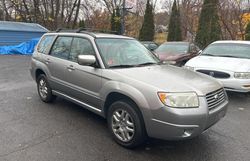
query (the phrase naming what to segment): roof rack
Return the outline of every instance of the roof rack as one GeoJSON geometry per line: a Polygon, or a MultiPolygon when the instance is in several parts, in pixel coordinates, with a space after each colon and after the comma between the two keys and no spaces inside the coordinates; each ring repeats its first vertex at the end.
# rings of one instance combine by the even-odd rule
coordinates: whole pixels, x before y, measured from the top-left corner
{"type": "Polygon", "coordinates": [[[58,29],[53,32],[76,32],[76,30],[63,28],[58,28],[58,29]]]}
{"type": "Polygon", "coordinates": [[[114,34],[118,34],[118,32],[117,31],[105,30],[96,29],[90,28],[80,28],[76,31],[79,32],[86,31],[93,32],[106,33],[114,34]]]}
{"type": "Polygon", "coordinates": [[[93,37],[96,37],[94,33],[93,35],[93,32],[104,33],[117,34],[118,36],[118,32],[116,31],[105,30],[101,30],[89,28],[84,28],[74,29],[70,29],[58,28],[55,32],[62,32],[77,33],[82,33],[87,34],[93,37]]]}

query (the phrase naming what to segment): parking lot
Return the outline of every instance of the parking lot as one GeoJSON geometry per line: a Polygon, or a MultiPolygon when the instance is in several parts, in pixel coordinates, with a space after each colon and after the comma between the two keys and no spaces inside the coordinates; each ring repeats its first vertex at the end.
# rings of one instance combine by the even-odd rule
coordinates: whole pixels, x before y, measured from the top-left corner
{"type": "Polygon", "coordinates": [[[250,155],[250,95],[239,94],[235,93],[229,93],[230,103],[226,117],[202,135],[192,140],[173,142],[158,140],[149,140],[146,145],[133,150],[125,149],[114,142],[111,138],[106,125],[106,121],[100,117],[74,104],[59,98],[52,104],[44,104],[38,97],[35,83],[32,79],[29,72],[29,67],[30,57],[26,56],[0,56],[0,157],[1,161],[62,161],[84,160],[93,161],[135,161],[139,160],[148,161],[190,161],[249,161],[250,155]]]}

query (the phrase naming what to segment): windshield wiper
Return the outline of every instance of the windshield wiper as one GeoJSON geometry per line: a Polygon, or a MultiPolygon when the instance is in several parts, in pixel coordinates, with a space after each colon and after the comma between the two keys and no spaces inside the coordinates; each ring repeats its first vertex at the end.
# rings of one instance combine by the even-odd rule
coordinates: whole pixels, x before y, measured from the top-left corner
{"type": "Polygon", "coordinates": [[[151,65],[158,64],[154,62],[147,62],[145,63],[144,63],[136,65],[137,66],[142,66],[151,65]]]}
{"type": "Polygon", "coordinates": [[[204,56],[215,56],[217,55],[209,54],[201,54],[204,56]]]}
{"type": "Polygon", "coordinates": [[[127,68],[136,67],[133,65],[117,65],[113,66],[108,67],[110,68],[127,68]]]}
{"type": "Polygon", "coordinates": [[[239,58],[239,57],[228,55],[216,55],[219,57],[228,57],[235,58],[239,58]]]}

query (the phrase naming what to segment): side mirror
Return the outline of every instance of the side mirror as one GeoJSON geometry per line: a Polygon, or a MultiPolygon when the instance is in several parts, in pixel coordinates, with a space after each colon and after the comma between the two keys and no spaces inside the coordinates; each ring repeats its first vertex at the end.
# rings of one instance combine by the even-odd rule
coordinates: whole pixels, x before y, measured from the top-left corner
{"type": "Polygon", "coordinates": [[[95,56],[91,55],[78,55],[78,64],[82,65],[87,66],[93,65],[96,61],[96,60],[95,56]]]}
{"type": "Polygon", "coordinates": [[[190,53],[194,55],[199,55],[199,52],[201,52],[198,46],[197,46],[193,44],[191,44],[191,46],[190,53]]]}

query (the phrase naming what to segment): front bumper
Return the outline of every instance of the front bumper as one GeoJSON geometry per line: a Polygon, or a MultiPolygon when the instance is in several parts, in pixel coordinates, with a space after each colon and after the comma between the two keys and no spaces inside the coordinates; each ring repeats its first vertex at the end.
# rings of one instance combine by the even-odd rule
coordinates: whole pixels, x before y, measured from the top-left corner
{"type": "Polygon", "coordinates": [[[250,79],[240,79],[230,78],[228,79],[216,79],[218,80],[222,83],[225,89],[225,90],[229,91],[242,92],[247,93],[245,92],[250,92],[250,79]]]}
{"type": "Polygon", "coordinates": [[[159,109],[152,112],[154,118],[151,118],[150,122],[148,127],[146,127],[149,137],[157,138],[161,139],[170,140],[180,140],[185,139],[192,138],[202,133],[210,127],[216,123],[225,116],[227,109],[228,99],[223,103],[217,107],[211,110],[208,109],[205,97],[199,97],[200,103],[199,108],[187,109],[176,109],[168,107],[163,107],[159,109]]]}
{"type": "Polygon", "coordinates": [[[229,74],[231,76],[228,78],[223,79],[215,78],[215,79],[219,81],[223,84],[225,90],[229,91],[242,92],[247,93],[245,92],[250,92],[250,79],[237,79],[234,77],[234,73],[236,72],[231,71],[221,70],[210,68],[209,69],[205,68],[194,68],[193,70],[197,72],[199,71],[197,70],[208,70],[222,72],[229,74]]]}

